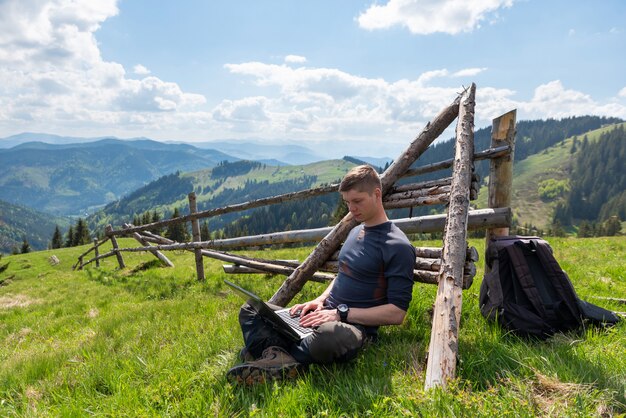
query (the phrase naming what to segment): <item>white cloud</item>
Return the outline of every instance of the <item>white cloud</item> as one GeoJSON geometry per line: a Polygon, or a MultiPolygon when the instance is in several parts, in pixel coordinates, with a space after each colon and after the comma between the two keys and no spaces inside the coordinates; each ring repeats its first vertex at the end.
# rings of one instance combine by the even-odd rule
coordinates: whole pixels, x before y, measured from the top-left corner
{"type": "MultiPolygon", "coordinates": [[[[5,0],[0,2],[0,69],[0,102],[5,110],[0,115],[0,128],[55,130],[59,132],[90,125],[92,129],[108,129],[111,125],[140,120],[151,120],[150,116],[138,117],[129,114],[141,112],[176,112],[190,109],[205,102],[204,96],[183,92],[177,84],[152,77],[136,80],[127,78],[125,69],[118,63],[103,60],[94,34],[105,20],[118,14],[117,0],[92,1],[88,0],[5,0]],[[31,121],[42,123],[41,127],[34,127],[31,121]]],[[[132,71],[139,76],[149,75],[149,69],[137,64],[132,71]]]]}
{"type": "MultiPolygon", "coordinates": [[[[212,98],[217,102],[209,110],[204,96],[184,91],[177,82],[161,80],[140,64],[135,65],[130,75],[121,64],[103,60],[94,33],[104,21],[118,12],[116,1],[26,0],[0,0],[0,132],[39,131],[80,136],[85,135],[150,136],[157,139],[221,138],[250,136],[274,139],[298,138],[311,139],[353,140],[381,147],[380,155],[395,156],[420,129],[455,98],[468,78],[483,74],[488,68],[436,68],[407,79],[394,80],[357,75],[340,69],[298,65],[308,61],[303,56],[287,55],[282,65],[254,62],[231,63],[224,66],[231,76],[246,84],[244,95],[212,98]]],[[[517,91],[478,84],[476,107],[476,127],[485,126],[502,113],[517,107],[519,120],[592,114],[626,118],[626,86],[612,98],[600,103],[587,94],[564,86],[557,80],[538,86],[529,100],[521,100],[517,91]]],[[[444,7],[426,1],[418,7],[444,7]]],[[[485,2],[500,7],[509,2],[485,2]]],[[[417,5],[392,1],[387,6],[394,4],[417,5]]]]}
{"type": "Polygon", "coordinates": [[[573,116],[588,115],[609,116],[626,118],[626,105],[619,103],[619,101],[613,101],[603,104],[599,103],[587,94],[574,90],[565,88],[560,80],[555,80],[537,87],[531,100],[527,102],[518,102],[517,105],[526,116],[526,118],[560,118],[573,116]]]}
{"type": "Polygon", "coordinates": [[[451,75],[453,77],[472,77],[477,75],[487,70],[488,69],[484,67],[482,68],[469,68],[460,70],[456,72],[451,75]]]}
{"type": "Polygon", "coordinates": [[[138,64],[133,67],[133,73],[139,75],[148,75],[152,72],[149,69],[144,66],[140,64],[138,64]]]}
{"type": "Polygon", "coordinates": [[[463,32],[470,32],[478,28],[483,21],[497,17],[496,12],[500,9],[513,6],[513,0],[389,0],[385,5],[372,5],[363,13],[357,19],[360,26],[366,30],[386,29],[396,26],[402,26],[408,28],[411,33],[424,35],[438,32],[452,34],[463,32]]]}
{"type": "Polygon", "coordinates": [[[287,55],[285,58],[285,62],[288,63],[304,63],[307,61],[306,57],[295,55],[287,55]]]}
{"type": "MultiPolygon", "coordinates": [[[[393,81],[360,77],[336,69],[324,68],[293,68],[283,65],[267,64],[260,62],[225,65],[230,72],[250,78],[253,84],[262,87],[267,94],[263,103],[263,114],[267,119],[255,118],[257,132],[287,137],[290,133],[297,132],[303,138],[377,139],[384,138],[387,143],[404,144],[440,111],[452,101],[461,90],[461,86],[440,87],[459,77],[471,77],[486,71],[484,67],[463,69],[453,72],[443,69],[424,72],[414,80],[401,80],[393,81]]],[[[479,85],[477,91],[476,118],[478,127],[490,125],[492,119],[512,109],[518,109],[518,119],[530,119],[593,114],[611,116],[626,117],[626,107],[616,99],[608,104],[597,103],[588,95],[578,91],[564,88],[561,82],[557,80],[537,87],[533,97],[527,101],[517,98],[518,93],[512,90],[479,85]]],[[[228,109],[235,108],[238,104],[225,101],[214,116],[222,118],[235,112],[224,112],[223,108],[228,109]]],[[[259,102],[260,97],[254,97],[254,102],[259,102]]],[[[626,87],[620,94],[626,95],[626,87]]],[[[230,116],[229,123],[236,118],[230,116]]]]}

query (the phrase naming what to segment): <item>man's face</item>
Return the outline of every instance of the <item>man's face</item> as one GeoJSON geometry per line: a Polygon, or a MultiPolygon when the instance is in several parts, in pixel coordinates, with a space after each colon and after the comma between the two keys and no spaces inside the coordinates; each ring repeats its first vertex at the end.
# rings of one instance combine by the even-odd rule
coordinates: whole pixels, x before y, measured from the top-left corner
{"type": "Polygon", "coordinates": [[[352,189],[341,193],[343,199],[346,203],[350,212],[357,221],[367,223],[379,214],[379,210],[377,201],[380,194],[380,189],[376,188],[373,192],[369,193],[365,191],[359,191],[352,189]]]}

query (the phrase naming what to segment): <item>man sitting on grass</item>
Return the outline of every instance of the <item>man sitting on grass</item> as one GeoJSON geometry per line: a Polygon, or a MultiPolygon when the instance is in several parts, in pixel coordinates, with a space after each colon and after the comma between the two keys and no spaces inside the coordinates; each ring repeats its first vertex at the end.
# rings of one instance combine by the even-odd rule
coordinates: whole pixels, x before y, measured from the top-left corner
{"type": "Polygon", "coordinates": [[[361,223],[350,232],[339,254],[339,271],[337,276],[320,296],[309,302],[294,305],[289,312],[293,314],[299,312],[301,326],[315,328],[315,332],[298,343],[294,343],[279,333],[247,304],[242,305],[239,318],[245,345],[240,357],[245,362],[230,369],[227,374],[228,379],[236,383],[252,384],[269,380],[295,377],[299,369],[311,363],[324,364],[347,361],[355,358],[367,340],[376,340],[378,327],[382,325],[396,325],[402,323],[412,297],[413,275],[416,254],[414,248],[404,233],[389,220],[383,207],[381,182],[377,172],[370,166],[363,165],[355,167],[347,173],[340,185],[339,190],[353,217],[361,223]]]}

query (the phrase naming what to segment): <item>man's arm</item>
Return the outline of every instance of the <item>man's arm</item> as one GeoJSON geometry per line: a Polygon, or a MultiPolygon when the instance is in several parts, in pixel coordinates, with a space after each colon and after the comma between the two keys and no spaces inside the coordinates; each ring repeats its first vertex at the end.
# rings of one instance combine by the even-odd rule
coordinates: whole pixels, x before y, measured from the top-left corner
{"type": "MultiPolygon", "coordinates": [[[[347,322],[357,324],[368,326],[397,325],[402,324],[407,312],[392,304],[387,304],[369,308],[350,308],[348,315],[347,322]]],[[[305,327],[314,327],[330,321],[339,321],[340,317],[335,309],[327,310],[318,310],[311,312],[305,316],[301,316],[300,324],[305,327]]]]}

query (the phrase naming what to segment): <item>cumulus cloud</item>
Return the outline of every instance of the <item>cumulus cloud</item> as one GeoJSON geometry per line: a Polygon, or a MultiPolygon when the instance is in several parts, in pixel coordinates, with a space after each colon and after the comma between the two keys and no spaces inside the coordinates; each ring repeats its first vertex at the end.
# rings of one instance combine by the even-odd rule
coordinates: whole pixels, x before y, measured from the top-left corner
{"type": "MultiPolygon", "coordinates": [[[[423,73],[413,80],[402,79],[394,81],[362,77],[331,68],[292,68],[285,65],[266,64],[260,61],[225,65],[231,73],[247,77],[252,84],[273,92],[268,94],[263,102],[263,118],[255,118],[255,128],[262,132],[285,133],[296,132],[304,137],[313,136],[339,137],[345,139],[386,138],[386,141],[405,143],[441,110],[452,101],[461,90],[461,86],[456,84],[459,77],[471,77],[486,71],[485,67],[468,68],[452,71],[445,69],[432,70],[423,73]],[[454,87],[440,87],[450,83],[454,87]]],[[[584,93],[564,87],[560,81],[556,80],[538,86],[530,100],[522,100],[514,90],[478,85],[476,112],[477,126],[486,126],[496,117],[514,108],[518,109],[519,118],[530,119],[552,117],[556,118],[587,114],[626,117],[626,107],[617,100],[607,104],[600,104],[584,93]]],[[[222,121],[235,122],[234,109],[240,104],[225,100],[213,117],[222,121]]],[[[254,97],[254,103],[259,103],[260,97],[254,97]]],[[[619,94],[626,95],[626,88],[619,94]]]]}
{"type": "Polygon", "coordinates": [[[534,94],[530,101],[526,102],[519,102],[518,107],[530,118],[544,118],[548,117],[559,118],[592,114],[602,116],[626,117],[626,106],[616,101],[603,104],[596,101],[589,95],[572,89],[565,88],[560,80],[555,80],[539,86],[535,89],[534,94]]]}
{"type": "MultiPolygon", "coordinates": [[[[210,108],[204,96],[184,91],[175,81],[159,79],[140,63],[127,71],[120,63],[103,60],[94,34],[104,21],[118,13],[116,1],[58,0],[0,0],[0,130],[12,133],[37,130],[59,134],[132,136],[136,134],[168,139],[215,138],[251,136],[276,139],[298,138],[311,139],[333,139],[338,144],[344,140],[357,140],[382,147],[381,155],[397,155],[395,144],[401,149],[442,109],[451,102],[471,78],[489,71],[486,67],[456,68],[434,68],[409,78],[394,80],[358,75],[336,68],[316,67],[303,56],[287,54],[280,65],[257,61],[225,64],[224,69],[245,86],[244,92],[232,97],[214,97],[210,108]]],[[[477,127],[489,125],[493,118],[514,108],[518,108],[518,119],[528,119],[593,114],[626,118],[626,86],[612,98],[601,102],[556,80],[548,81],[536,88],[530,99],[521,99],[517,91],[478,84],[476,107],[477,127]]],[[[450,5],[451,1],[410,3],[406,1],[392,0],[385,7],[422,8],[429,4],[434,8],[450,5]]],[[[484,0],[495,8],[508,6],[509,2],[484,0]]],[[[460,7],[460,15],[467,15],[467,10],[460,7]]]]}
{"type": "Polygon", "coordinates": [[[138,64],[133,67],[133,72],[138,75],[148,75],[152,72],[149,69],[144,66],[140,64],[138,64]]]}
{"type": "Polygon", "coordinates": [[[499,9],[511,7],[514,0],[389,0],[386,4],[382,5],[373,4],[357,18],[358,22],[361,27],[368,30],[387,29],[396,26],[406,27],[411,33],[424,35],[438,32],[452,34],[472,31],[480,27],[481,23],[489,19],[498,18],[496,13],[499,9]]]}
{"type": "Polygon", "coordinates": [[[481,68],[469,68],[460,70],[452,74],[452,77],[472,77],[477,75],[487,70],[487,68],[483,67],[481,68]]]}
{"type": "MultiPolygon", "coordinates": [[[[148,77],[138,80],[128,78],[122,65],[103,60],[94,34],[104,21],[118,13],[117,0],[92,1],[88,0],[5,0],[0,2],[0,76],[3,81],[0,87],[0,100],[5,110],[0,116],[0,125],[15,125],[14,129],[19,128],[19,121],[42,121],[45,125],[44,129],[50,130],[58,126],[84,126],[88,124],[113,124],[134,119],[125,112],[171,112],[192,108],[206,101],[203,96],[182,91],[176,83],[163,81],[155,77],[148,77]]],[[[142,65],[137,65],[132,69],[136,75],[146,76],[151,72],[142,65]]]]}
{"type": "Polygon", "coordinates": [[[295,55],[287,55],[285,58],[285,62],[288,63],[304,63],[307,61],[306,57],[295,55]]]}

